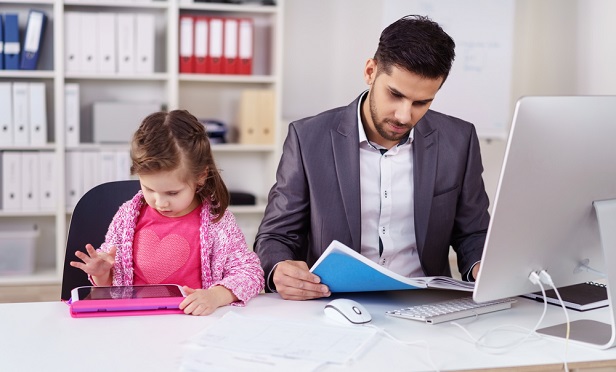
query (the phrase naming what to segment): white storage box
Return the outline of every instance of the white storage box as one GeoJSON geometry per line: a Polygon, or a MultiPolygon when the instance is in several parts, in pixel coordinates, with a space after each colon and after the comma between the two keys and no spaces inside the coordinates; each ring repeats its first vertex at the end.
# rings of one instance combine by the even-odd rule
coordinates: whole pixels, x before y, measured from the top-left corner
{"type": "Polygon", "coordinates": [[[36,241],[40,233],[36,225],[23,225],[0,224],[0,275],[26,275],[31,274],[34,270],[36,241]]]}

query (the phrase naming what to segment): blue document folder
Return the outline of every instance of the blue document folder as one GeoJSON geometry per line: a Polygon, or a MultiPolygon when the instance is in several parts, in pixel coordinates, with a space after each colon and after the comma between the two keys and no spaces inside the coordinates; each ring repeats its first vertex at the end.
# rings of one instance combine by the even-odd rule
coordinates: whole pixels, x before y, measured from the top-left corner
{"type": "Polygon", "coordinates": [[[47,16],[44,12],[36,10],[31,10],[29,14],[27,24],[22,51],[20,68],[23,70],[33,70],[37,69],[37,63],[38,63],[41,46],[47,20],[47,16]]]}
{"type": "Polygon", "coordinates": [[[3,20],[1,14],[0,16],[0,70],[4,69],[4,35],[3,37],[4,31],[3,20]]]}
{"type": "Polygon", "coordinates": [[[8,70],[15,70],[19,69],[20,47],[19,29],[18,20],[18,14],[14,14],[5,14],[4,25],[4,68],[8,70]]]}
{"type": "Polygon", "coordinates": [[[472,292],[474,288],[474,283],[464,282],[448,277],[441,276],[431,277],[415,277],[411,278],[405,277],[383,267],[363,256],[359,253],[334,239],[319,259],[313,266],[310,271],[320,277],[322,283],[327,285],[332,293],[339,292],[356,292],[431,288],[456,290],[472,292]]]}

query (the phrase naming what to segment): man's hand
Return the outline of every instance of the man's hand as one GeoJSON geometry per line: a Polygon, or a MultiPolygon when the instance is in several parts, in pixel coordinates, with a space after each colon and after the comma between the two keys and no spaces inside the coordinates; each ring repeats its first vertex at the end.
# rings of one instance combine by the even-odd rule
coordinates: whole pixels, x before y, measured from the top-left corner
{"type": "Polygon", "coordinates": [[[472,270],[471,274],[473,278],[474,278],[476,282],[478,278],[479,269],[480,269],[481,262],[478,262],[472,269],[472,270]]]}
{"type": "Polygon", "coordinates": [[[302,261],[294,261],[288,260],[279,263],[276,267],[273,274],[273,281],[276,287],[276,291],[281,295],[283,299],[292,300],[303,300],[312,299],[330,296],[331,293],[326,285],[320,283],[320,278],[316,275],[311,273],[306,263],[302,261]]]}

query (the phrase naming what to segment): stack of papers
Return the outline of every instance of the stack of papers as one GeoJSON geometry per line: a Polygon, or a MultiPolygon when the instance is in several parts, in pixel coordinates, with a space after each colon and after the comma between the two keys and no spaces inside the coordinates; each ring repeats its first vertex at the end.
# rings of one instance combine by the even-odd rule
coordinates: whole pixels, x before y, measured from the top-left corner
{"type": "Polygon", "coordinates": [[[391,271],[370,260],[337,240],[334,240],[313,266],[310,271],[320,277],[322,283],[327,285],[331,292],[353,292],[398,290],[430,288],[455,290],[472,292],[474,288],[474,283],[466,282],[443,276],[408,278],[391,271]]]}
{"type": "Polygon", "coordinates": [[[311,370],[326,363],[343,364],[351,362],[358,354],[374,337],[378,332],[376,328],[323,325],[315,324],[315,322],[294,322],[277,319],[245,317],[233,312],[229,312],[190,341],[183,357],[181,371],[218,370],[242,371],[244,366],[251,371],[263,369],[269,371],[294,371],[311,370]]]}

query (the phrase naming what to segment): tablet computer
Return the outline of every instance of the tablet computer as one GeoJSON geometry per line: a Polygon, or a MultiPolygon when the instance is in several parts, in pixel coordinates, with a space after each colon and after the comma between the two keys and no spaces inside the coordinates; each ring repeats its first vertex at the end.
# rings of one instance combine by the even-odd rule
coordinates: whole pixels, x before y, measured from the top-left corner
{"type": "Polygon", "coordinates": [[[71,291],[71,302],[70,307],[72,317],[78,317],[136,315],[184,313],[179,308],[179,304],[183,301],[185,294],[180,286],[175,284],[157,284],[155,285],[111,286],[89,286],[77,287],[71,291]]]}

